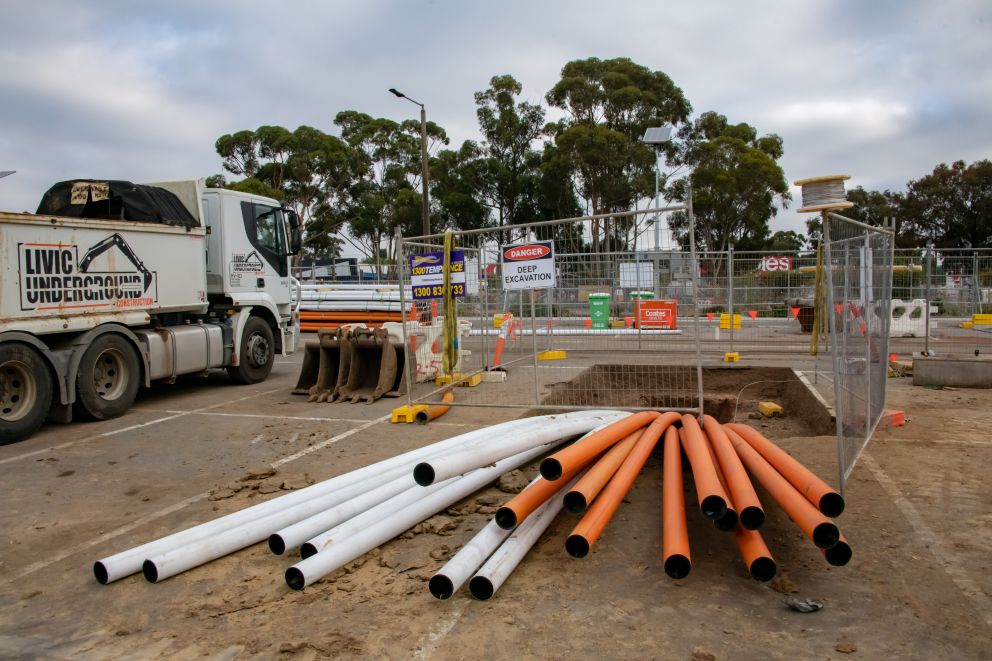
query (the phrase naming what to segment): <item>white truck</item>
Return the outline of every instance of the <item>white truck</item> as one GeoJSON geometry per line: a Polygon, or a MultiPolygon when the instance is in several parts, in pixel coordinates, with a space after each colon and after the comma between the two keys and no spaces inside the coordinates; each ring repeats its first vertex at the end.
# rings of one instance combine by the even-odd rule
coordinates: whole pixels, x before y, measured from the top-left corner
{"type": "Polygon", "coordinates": [[[257,383],[269,376],[276,354],[288,355],[296,349],[299,316],[293,306],[293,288],[300,285],[290,276],[290,258],[301,249],[299,217],[274,199],[222,189],[204,188],[201,181],[168,182],[139,186],[125,182],[77,180],[56,185],[46,195],[46,201],[60,185],[65,209],[74,209],[73,216],[0,212],[0,443],[26,439],[45,421],[70,422],[74,412],[83,418],[108,419],[121,415],[133,404],[139,386],[224,367],[236,383],[257,383]],[[182,225],[160,215],[137,222],[138,213],[124,212],[130,199],[140,207],[148,200],[165,196],[172,202],[172,215],[185,215],[182,225]]]}

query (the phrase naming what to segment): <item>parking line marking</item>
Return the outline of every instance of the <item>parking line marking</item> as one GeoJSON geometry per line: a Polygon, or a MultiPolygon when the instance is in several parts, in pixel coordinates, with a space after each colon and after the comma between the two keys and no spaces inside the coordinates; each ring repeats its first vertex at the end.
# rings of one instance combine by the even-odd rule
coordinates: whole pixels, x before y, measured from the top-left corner
{"type": "MultiPolygon", "coordinates": [[[[327,422],[339,422],[353,424],[360,424],[370,421],[365,418],[357,419],[310,416],[289,416],[237,413],[209,412],[204,411],[200,412],[189,412],[193,415],[207,416],[257,418],[276,420],[318,421],[327,422]]],[[[473,427],[478,426],[474,423],[456,423],[440,421],[432,421],[431,426],[450,426],[461,427],[466,426],[473,427]]],[[[176,410],[143,408],[134,410],[146,412],[165,413],[180,413],[181,411],[176,410]]]]}
{"type": "Polygon", "coordinates": [[[369,421],[357,427],[332,437],[274,462],[270,464],[272,468],[276,468],[290,462],[317,451],[377,424],[389,420],[391,416],[388,414],[379,418],[369,421]]]}
{"type": "Polygon", "coordinates": [[[135,424],[122,428],[63,443],[53,446],[0,460],[0,465],[32,457],[93,440],[113,436],[125,432],[153,425],[189,415],[206,411],[223,406],[270,394],[282,390],[282,388],[275,388],[235,399],[188,411],[181,411],[171,415],[143,423],[135,424]]]}
{"type": "Polygon", "coordinates": [[[442,617],[435,627],[420,639],[414,651],[413,659],[429,659],[437,649],[447,635],[454,627],[462,617],[465,607],[465,603],[464,599],[461,604],[446,615],[442,617]]]}

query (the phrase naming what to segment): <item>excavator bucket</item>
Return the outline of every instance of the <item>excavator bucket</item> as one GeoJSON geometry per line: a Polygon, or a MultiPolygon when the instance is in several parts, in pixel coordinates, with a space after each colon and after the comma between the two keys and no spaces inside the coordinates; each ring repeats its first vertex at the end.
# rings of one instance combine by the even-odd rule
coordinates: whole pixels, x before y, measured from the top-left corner
{"type": "Polygon", "coordinates": [[[292,394],[309,396],[311,388],[316,384],[318,376],[318,371],[320,352],[320,347],[319,342],[308,341],[305,345],[304,352],[303,363],[296,387],[292,390],[292,394]]]}
{"type": "Polygon", "coordinates": [[[299,379],[293,393],[307,395],[310,402],[332,402],[337,399],[339,390],[347,381],[350,366],[351,346],[348,340],[349,330],[344,328],[338,329],[322,329],[318,331],[318,342],[306,342],[304,360],[299,379]]]}
{"type": "Polygon", "coordinates": [[[349,375],[347,382],[339,391],[339,395],[342,400],[350,398],[353,403],[364,401],[371,403],[382,397],[399,397],[405,388],[408,369],[405,349],[402,343],[394,340],[385,329],[358,329],[350,336],[351,358],[349,375]]]}

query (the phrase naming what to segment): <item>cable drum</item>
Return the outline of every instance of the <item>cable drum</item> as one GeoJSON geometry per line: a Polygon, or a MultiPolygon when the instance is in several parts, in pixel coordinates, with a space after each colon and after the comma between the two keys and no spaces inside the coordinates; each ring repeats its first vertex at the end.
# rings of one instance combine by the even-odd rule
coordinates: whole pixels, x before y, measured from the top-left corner
{"type": "Polygon", "coordinates": [[[839,209],[852,207],[853,203],[847,201],[844,181],[850,177],[846,175],[830,175],[794,181],[795,185],[801,186],[803,207],[798,210],[804,212],[822,211],[832,209],[839,209]]]}

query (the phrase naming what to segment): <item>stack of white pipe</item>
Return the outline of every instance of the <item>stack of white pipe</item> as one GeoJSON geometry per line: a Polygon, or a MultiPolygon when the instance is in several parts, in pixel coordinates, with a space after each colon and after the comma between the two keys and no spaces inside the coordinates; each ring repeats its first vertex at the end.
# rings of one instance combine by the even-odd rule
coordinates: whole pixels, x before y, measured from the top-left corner
{"type": "Polygon", "coordinates": [[[516,420],[466,433],[365,467],[102,559],[95,563],[94,572],[99,582],[108,583],[142,570],[150,582],[158,581],[278,534],[282,537],[282,550],[294,546],[314,532],[333,529],[368,511],[377,510],[377,517],[411,506],[409,500],[397,499],[404,494],[430,496],[464,480],[450,480],[427,489],[414,485],[411,473],[415,465],[423,460],[471,447],[487,451],[488,446],[509,443],[519,433],[527,433],[533,440],[532,450],[516,454],[500,463],[504,468],[490,477],[490,481],[501,473],[527,461],[521,457],[542,454],[554,443],[625,417],[627,413],[612,411],[583,411],[516,420]],[[542,430],[540,434],[529,433],[536,427],[542,430]]]}
{"type": "MultiPolygon", "coordinates": [[[[300,308],[304,310],[329,311],[401,311],[403,297],[398,286],[366,285],[352,285],[347,288],[333,285],[302,285],[300,308]]],[[[407,301],[412,300],[412,292],[408,286],[403,293],[407,301]]]]}

